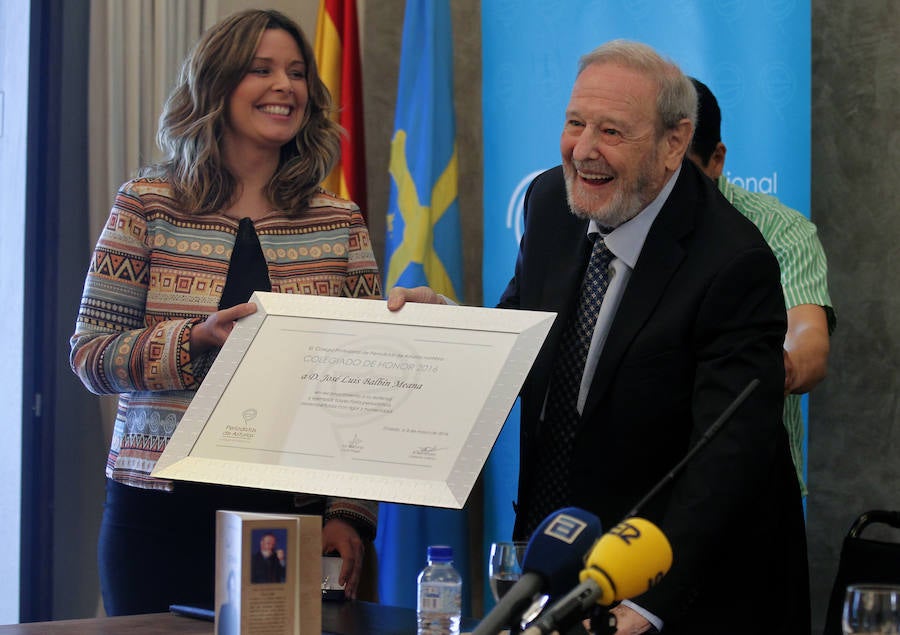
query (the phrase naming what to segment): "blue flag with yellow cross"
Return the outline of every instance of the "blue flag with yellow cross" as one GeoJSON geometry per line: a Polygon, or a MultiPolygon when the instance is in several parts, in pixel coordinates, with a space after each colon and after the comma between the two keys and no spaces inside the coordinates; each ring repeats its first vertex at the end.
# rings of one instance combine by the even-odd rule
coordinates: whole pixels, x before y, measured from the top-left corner
{"type": "MultiPolygon", "coordinates": [[[[395,286],[413,287],[425,284],[457,302],[462,302],[462,272],[460,222],[457,195],[458,172],[453,101],[452,42],[451,16],[448,0],[406,0],[394,130],[390,155],[391,192],[387,220],[387,271],[384,277],[386,291],[395,286]]],[[[416,576],[426,563],[427,546],[433,544],[451,545],[454,553],[454,564],[465,580],[470,580],[467,511],[439,509],[408,505],[381,503],[379,511],[378,531],[375,543],[378,559],[378,585],[379,601],[386,604],[416,608],[416,576]]],[[[463,596],[463,612],[470,615],[472,594],[481,592],[466,585],[463,596]]]]}
{"type": "Polygon", "coordinates": [[[450,10],[448,0],[408,0],[405,13],[394,130],[390,154],[391,193],[387,217],[387,266],[385,290],[397,285],[407,287],[427,285],[456,301],[462,300],[462,270],[459,207],[457,198],[458,174],[453,101],[452,38],[450,10]]]}

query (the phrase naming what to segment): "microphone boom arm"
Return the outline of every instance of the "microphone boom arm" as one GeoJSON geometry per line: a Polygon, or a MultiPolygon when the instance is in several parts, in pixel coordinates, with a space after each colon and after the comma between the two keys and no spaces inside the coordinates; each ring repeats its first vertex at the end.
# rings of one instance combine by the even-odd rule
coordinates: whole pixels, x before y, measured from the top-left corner
{"type": "Polygon", "coordinates": [[[624,518],[636,517],[640,509],[666,485],[673,480],[675,476],[694,455],[708,443],[711,439],[728,420],[736,410],[756,388],[761,381],[755,377],[710,426],[700,439],[689,451],[638,503],[624,518]]]}

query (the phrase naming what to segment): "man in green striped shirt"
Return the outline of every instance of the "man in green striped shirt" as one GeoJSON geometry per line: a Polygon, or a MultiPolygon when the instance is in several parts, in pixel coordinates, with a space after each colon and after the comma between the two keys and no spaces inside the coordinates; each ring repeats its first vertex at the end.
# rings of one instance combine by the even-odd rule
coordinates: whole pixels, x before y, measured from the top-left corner
{"type": "Polygon", "coordinates": [[[799,395],[808,392],[825,378],[830,335],[835,325],[835,317],[827,287],[827,266],[825,254],[816,233],[816,226],[799,212],[782,204],[774,197],[749,191],[731,183],[722,175],[726,152],[720,133],[721,115],[717,100],[705,84],[692,78],[698,94],[698,122],[688,156],[711,178],[717,181],[719,189],[732,205],[757,226],[779,262],[788,320],[788,327],[784,344],[785,390],[784,423],[790,437],[792,454],[803,495],[808,493],[804,482],[803,441],[804,434],[799,395]]]}

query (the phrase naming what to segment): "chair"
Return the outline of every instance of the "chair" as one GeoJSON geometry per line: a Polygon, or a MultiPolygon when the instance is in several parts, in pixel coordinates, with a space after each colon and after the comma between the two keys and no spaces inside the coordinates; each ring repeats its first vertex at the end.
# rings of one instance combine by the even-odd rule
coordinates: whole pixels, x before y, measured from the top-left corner
{"type": "Polygon", "coordinates": [[[842,635],[841,621],[844,598],[847,585],[857,583],[879,583],[900,584],[900,543],[866,539],[861,537],[862,530],[873,524],[880,523],[900,529],[900,511],[871,510],[862,514],[855,520],[843,542],[840,557],[838,569],[832,590],[828,607],[823,635],[842,635]]]}

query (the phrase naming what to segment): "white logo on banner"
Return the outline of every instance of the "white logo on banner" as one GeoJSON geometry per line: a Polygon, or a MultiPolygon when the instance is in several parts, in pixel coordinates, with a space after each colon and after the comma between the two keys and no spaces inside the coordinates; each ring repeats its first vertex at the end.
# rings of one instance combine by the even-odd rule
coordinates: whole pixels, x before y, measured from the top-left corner
{"type": "Polygon", "coordinates": [[[778,172],[776,171],[769,175],[757,177],[758,176],[746,176],[732,175],[731,171],[726,171],[725,175],[728,182],[754,193],[768,194],[774,196],[778,193],[778,172]]]}
{"type": "Polygon", "coordinates": [[[509,200],[506,218],[506,228],[514,230],[515,242],[518,247],[524,232],[524,195],[530,183],[545,170],[538,170],[526,175],[518,184],[509,200]]]}

